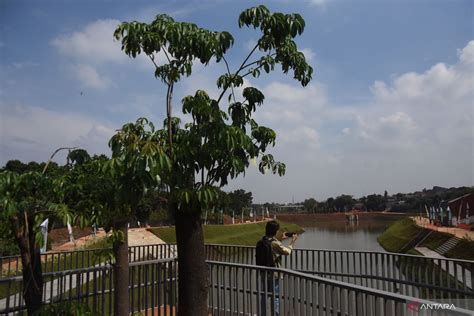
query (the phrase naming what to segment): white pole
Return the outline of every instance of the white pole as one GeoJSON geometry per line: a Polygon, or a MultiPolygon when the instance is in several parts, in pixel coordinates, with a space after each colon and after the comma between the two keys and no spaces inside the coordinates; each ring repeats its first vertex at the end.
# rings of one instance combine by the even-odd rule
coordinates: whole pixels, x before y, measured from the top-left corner
{"type": "Polygon", "coordinates": [[[48,224],[49,220],[47,219],[45,219],[40,225],[40,229],[43,236],[43,244],[40,250],[40,253],[45,253],[47,249],[47,244],[48,228],[48,224]]]}
{"type": "Polygon", "coordinates": [[[74,240],[73,231],[71,226],[68,220],[67,225],[67,227],[69,236],[70,242],[74,242],[74,240]]]}

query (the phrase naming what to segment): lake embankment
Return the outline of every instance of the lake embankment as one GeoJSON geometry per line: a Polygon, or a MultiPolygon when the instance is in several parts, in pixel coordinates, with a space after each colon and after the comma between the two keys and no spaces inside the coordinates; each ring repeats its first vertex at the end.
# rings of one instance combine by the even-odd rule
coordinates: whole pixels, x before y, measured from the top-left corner
{"type": "MultiPolygon", "coordinates": [[[[319,222],[346,221],[346,213],[342,212],[336,213],[297,213],[277,214],[277,219],[287,222],[316,221],[319,222]]],[[[380,212],[354,212],[358,217],[359,221],[369,221],[390,220],[407,217],[411,215],[406,213],[380,212]]]]}
{"type": "MultiPolygon", "coordinates": [[[[435,250],[449,240],[453,235],[443,232],[433,231],[418,243],[410,245],[425,228],[418,226],[412,218],[405,218],[391,224],[378,238],[378,242],[386,251],[398,253],[421,254],[414,249],[415,246],[428,248],[434,251],[435,250]]],[[[462,238],[454,247],[444,254],[445,257],[449,258],[469,260],[474,260],[474,240],[467,238],[462,238]]]]}
{"type": "MultiPolygon", "coordinates": [[[[250,223],[230,225],[203,225],[205,243],[255,246],[257,242],[265,233],[266,222],[257,222],[255,223],[250,223]]],[[[165,227],[157,227],[147,229],[167,243],[176,243],[175,226],[167,226],[165,227]]],[[[279,220],[282,231],[302,233],[304,231],[299,225],[284,221],[279,220]]]]}

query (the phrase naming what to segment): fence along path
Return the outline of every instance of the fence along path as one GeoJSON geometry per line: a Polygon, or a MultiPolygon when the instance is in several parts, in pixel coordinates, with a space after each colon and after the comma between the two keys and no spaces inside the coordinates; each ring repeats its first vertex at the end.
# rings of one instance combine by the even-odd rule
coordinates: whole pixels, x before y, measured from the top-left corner
{"type": "MultiPolygon", "coordinates": [[[[426,298],[432,301],[448,300],[458,307],[464,307],[474,310],[474,293],[472,289],[472,279],[467,278],[468,274],[472,275],[474,262],[462,260],[442,259],[376,252],[302,249],[295,249],[291,256],[284,257],[283,266],[285,272],[302,273],[308,277],[316,277],[339,282],[354,289],[351,293],[358,293],[359,287],[374,290],[387,299],[392,294],[419,300],[426,298]],[[450,278],[448,274],[441,269],[443,265],[449,267],[456,267],[457,274],[456,278],[450,278]],[[460,277],[464,282],[459,282],[460,277]]],[[[71,289],[84,287],[84,284],[94,284],[96,278],[89,273],[105,273],[104,263],[80,267],[70,262],[91,262],[85,259],[92,255],[81,252],[77,254],[49,254],[53,264],[47,266],[54,271],[45,272],[51,278],[61,278],[61,273],[66,276],[44,290],[55,293],[49,299],[54,301],[73,291],[71,289]],[[69,271],[63,267],[73,267],[69,271]]],[[[219,245],[206,245],[206,253],[210,266],[218,264],[213,262],[227,263],[236,266],[240,264],[251,266],[255,259],[254,247],[219,245]]],[[[130,260],[137,269],[145,271],[151,260],[157,262],[162,259],[176,257],[176,245],[167,245],[139,246],[130,248],[130,260]]],[[[0,312],[20,308],[22,299],[18,289],[21,277],[0,278],[0,286],[12,289],[17,288],[16,293],[10,292],[12,297],[0,306],[0,312]]],[[[246,288],[251,284],[252,272],[248,272],[242,280],[241,291],[249,293],[253,291],[246,288]]],[[[130,285],[132,289],[139,288],[148,289],[152,284],[153,277],[149,276],[148,281],[130,285]]],[[[226,288],[224,280],[221,276],[222,285],[214,285],[214,292],[226,288]]],[[[344,300],[340,300],[342,305],[348,304],[349,296],[342,293],[344,300]]],[[[311,279],[300,278],[301,282],[315,283],[311,279]]],[[[228,292],[238,295],[229,285],[228,292]]],[[[109,274],[99,280],[112,279],[109,274]]],[[[220,310],[220,306],[211,304],[216,310],[220,310]]],[[[217,276],[211,273],[211,277],[215,280],[217,276]]],[[[18,267],[10,272],[19,272],[18,267]]],[[[93,288],[88,295],[94,295],[93,288]]],[[[306,292],[310,295],[317,290],[306,292]]],[[[94,286],[100,289],[100,284],[94,286]]],[[[137,310],[142,310],[137,304],[137,310]]],[[[255,285],[253,289],[258,290],[255,285]]]]}
{"type": "Polygon", "coordinates": [[[274,315],[277,310],[280,315],[336,315],[393,316],[416,315],[473,315],[474,310],[469,310],[448,304],[440,305],[435,302],[380,290],[374,289],[286,269],[270,268],[216,261],[208,261],[211,285],[208,302],[212,315],[262,315],[266,309],[267,315],[274,315]],[[268,279],[271,286],[264,286],[268,279]],[[278,283],[278,290],[273,290],[278,283]]]}
{"type": "MultiPolygon", "coordinates": [[[[105,267],[110,267],[105,260],[101,259],[101,254],[108,249],[92,249],[86,250],[57,252],[42,254],[44,277],[45,281],[43,287],[43,301],[46,303],[51,303],[61,298],[64,293],[70,292],[78,287],[93,281],[100,272],[100,277],[107,277],[110,269],[105,267]]],[[[2,276],[9,276],[6,278],[0,278],[0,286],[5,294],[0,300],[0,311],[24,305],[22,294],[20,290],[22,282],[20,258],[16,256],[4,257],[2,261],[15,262],[9,266],[12,270],[4,270],[2,276]]],[[[156,259],[173,258],[177,256],[176,246],[167,244],[157,244],[153,245],[135,246],[129,247],[129,262],[137,262],[156,259]]]]}
{"type": "MultiPolygon", "coordinates": [[[[315,275],[331,279],[417,298],[423,298],[438,301],[450,302],[474,309],[474,296],[472,275],[474,275],[474,261],[425,257],[401,254],[363,251],[323,250],[307,249],[294,249],[291,255],[282,257],[282,267],[292,270],[315,275]]],[[[255,265],[255,247],[206,244],[207,260],[255,265]]]]}
{"type": "MultiPolygon", "coordinates": [[[[296,315],[395,316],[414,315],[413,307],[420,309],[415,315],[472,315],[472,311],[457,307],[453,310],[422,309],[422,305],[435,307],[434,302],[333,280],[286,269],[265,268],[249,265],[215,261],[208,261],[210,281],[210,290],[208,298],[209,314],[214,315],[261,315],[264,309],[273,314],[271,308],[279,301],[277,308],[281,315],[296,315]],[[271,287],[263,286],[262,280],[271,280],[271,287]],[[276,282],[280,286],[278,291],[274,291],[276,282]]],[[[148,315],[168,315],[177,310],[177,279],[176,258],[131,262],[130,267],[131,278],[130,287],[130,312],[144,312],[148,315]]],[[[77,280],[82,280],[75,291],[64,291],[58,294],[56,301],[78,301],[89,305],[93,311],[102,315],[113,315],[113,268],[109,265],[51,273],[63,283],[69,281],[71,275],[77,274],[92,273],[93,277],[89,281],[78,277],[77,280]]],[[[13,313],[26,309],[21,304],[2,311],[0,313],[13,313]]]]}

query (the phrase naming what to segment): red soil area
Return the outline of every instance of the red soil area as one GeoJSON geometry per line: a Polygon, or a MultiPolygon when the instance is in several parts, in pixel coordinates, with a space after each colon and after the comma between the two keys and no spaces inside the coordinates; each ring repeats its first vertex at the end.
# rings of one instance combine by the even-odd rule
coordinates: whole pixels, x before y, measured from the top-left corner
{"type": "MultiPolygon", "coordinates": [[[[52,249],[54,249],[61,245],[70,241],[68,232],[67,227],[63,227],[65,228],[57,228],[53,229],[49,232],[48,233],[48,239],[51,239],[51,243],[52,249]]],[[[92,231],[92,229],[90,228],[86,228],[82,230],[81,229],[77,227],[73,227],[73,233],[74,239],[79,239],[86,236],[91,235],[92,231]]]]}

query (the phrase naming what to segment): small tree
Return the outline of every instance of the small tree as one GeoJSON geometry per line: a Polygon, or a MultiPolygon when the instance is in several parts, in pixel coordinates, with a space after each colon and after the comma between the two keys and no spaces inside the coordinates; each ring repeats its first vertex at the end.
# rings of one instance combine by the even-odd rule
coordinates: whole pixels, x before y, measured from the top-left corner
{"type": "MultiPolygon", "coordinates": [[[[259,77],[261,71],[268,73],[274,70],[275,65],[280,64],[284,73],[293,70],[293,77],[304,86],[311,80],[312,68],[308,65],[302,52],[298,51],[293,39],[304,31],[305,22],[299,14],[271,13],[264,5],[244,10],[239,17],[239,27],[250,26],[261,31],[261,36],[254,47],[236,70],[232,73],[225,57],[226,52],[235,41],[228,32],[213,32],[200,28],[193,24],[177,22],[167,15],[159,15],[150,24],[135,22],[119,24],[114,36],[122,42],[122,50],[132,57],[144,52],[155,65],[155,74],[167,87],[165,129],[156,132],[156,142],[161,144],[166,140],[166,154],[171,164],[170,171],[163,169],[158,170],[161,179],[169,188],[169,206],[175,217],[178,249],[179,284],[178,313],[182,315],[207,315],[207,301],[208,283],[203,234],[201,223],[201,211],[218,196],[217,189],[244,172],[252,159],[260,158],[259,169],[262,173],[266,170],[283,175],[285,171],[285,165],[274,160],[273,156],[265,153],[268,147],[275,144],[276,134],[272,129],[259,125],[252,117],[257,107],[263,104],[264,94],[254,87],[245,87],[241,96],[236,94],[234,88],[242,86],[244,78],[248,76],[259,77]],[[218,99],[212,99],[205,91],[199,90],[193,95],[182,99],[182,112],[191,116],[192,121],[182,127],[178,119],[172,116],[172,105],[173,87],[182,77],[191,75],[193,62],[198,61],[207,65],[212,58],[225,64],[226,72],[217,79],[217,86],[221,91],[218,99]],[[166,55],[167,62],[161,66],[156,63],[156,55],[161,52],[166,55]],[[223,98],[227,92],[229,98],[223,98]]],[[[163,159],[162,154],[154,159],[163,159]]]]}
{"type": "Polygon", "coordinates": [[[10,223],[13,235],[20,251],[23,281],[23,296],[30,316],[41,307],[43,294],[43,280],[40,256],[40,247],[43,242],[39,226],[42,221],[49,217],[59,218],[65,223],[72,221],[72,216],[64,201],[64,190],[65,177],[53,178],[46,174],[34,171],[21,174],[10,171],[2,171],[0,175],[0,207],[2,220],[10,223]]]}
{"type": "Polygon", "coordinates": [[[128,247],[128,223],[135,218],[141,201],[146,191],[154,188],[158,185],[157,170],[165,172],[169,169],[170,163],[168,157],[164,154],[163,147],[152,123],[145,119],[140,119],[135,123],[126,124],[109,140],[109,145],[112,151],[112,155],[110,159],[104,156],[91,157],[83,150],[73,151],[69,156],[73,166],[70,175],[70,184],[68,194],[70,206],[79,214],[88,215],[89,222],[93,222],[105,227],[105,231],[112,232],[108,237],[112,243],[114,263],[114,315],[129,315],[129,270],[128,247]]]}

